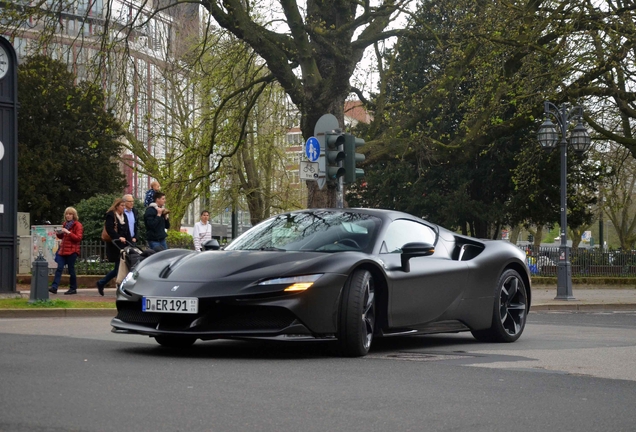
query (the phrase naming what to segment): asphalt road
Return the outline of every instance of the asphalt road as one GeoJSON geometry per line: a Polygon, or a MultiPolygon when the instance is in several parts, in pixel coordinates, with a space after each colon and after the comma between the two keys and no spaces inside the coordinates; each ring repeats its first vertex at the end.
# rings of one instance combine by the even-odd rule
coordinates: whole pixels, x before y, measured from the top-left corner
{"type": "Polygon", "coordinates": [[[636,313],[531,313],[525,333],[517,343],[502,345],[477,343],[468,333],[378,340],[369,356],[358,359],[336,358],[325,344],[290,344],[232,341],[199,342],[188,352],[173,352],[160,347],[148,337],[111,334],[107,318],[0,319],[0,431],[389,431],[582,431],[633,431],[636,420],[636,313]]]}

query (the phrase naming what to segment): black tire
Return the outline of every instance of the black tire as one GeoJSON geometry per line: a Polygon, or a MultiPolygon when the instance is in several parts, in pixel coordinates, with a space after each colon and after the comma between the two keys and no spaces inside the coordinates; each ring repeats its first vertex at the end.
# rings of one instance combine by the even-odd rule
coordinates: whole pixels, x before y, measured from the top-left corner
{"type": "Polygon", "coordinates": [[[196,338],[192,337],[176,336],[154,336],[155,340],[163,347],[170,348],[186,348],[191,346],[196,342],[196,338]]]}
{"type": "Polygon", "coordinates": [[[478,340],[488,342],[514,342],[520,337],[525,327],[528,310],[527,293],[525,285],[518,272],[509,268],[503,273],[499,279],[495,295],[491,327],[484,330],[472,331],[473,336],[478,340]]]}
{"type": "Polygon", "coordinates": [[[348,279],[344,289],[340,309],[338,333],[338,341],[341,354],[350,357],[357,357],[366,355],[370,348],[375,328],[375,296],[374,281],[370,272],[366,270],[356,270],[348,279]]]}

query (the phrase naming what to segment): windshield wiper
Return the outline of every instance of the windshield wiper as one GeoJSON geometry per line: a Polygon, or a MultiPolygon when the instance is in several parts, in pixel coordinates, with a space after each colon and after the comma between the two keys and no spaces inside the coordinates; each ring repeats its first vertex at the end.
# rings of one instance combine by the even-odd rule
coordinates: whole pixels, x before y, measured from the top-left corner
{"type": "Polygon", "coordinates": [[[286,249],[279,248],[275,247],[263,247],[258,250],[265,251],[286,251],[286,249]]]}

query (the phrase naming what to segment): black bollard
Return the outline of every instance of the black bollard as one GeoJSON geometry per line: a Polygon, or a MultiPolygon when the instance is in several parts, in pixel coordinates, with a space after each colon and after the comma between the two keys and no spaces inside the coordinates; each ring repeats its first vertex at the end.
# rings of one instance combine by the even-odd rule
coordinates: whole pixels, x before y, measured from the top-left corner
{"type": "Polygon", "coordinates": [[[48,283],[48,263],[40,252],[37,258],[32,262],[32,272],[29,303],[32,303],[38,300],[49,300],[48,283]]]}

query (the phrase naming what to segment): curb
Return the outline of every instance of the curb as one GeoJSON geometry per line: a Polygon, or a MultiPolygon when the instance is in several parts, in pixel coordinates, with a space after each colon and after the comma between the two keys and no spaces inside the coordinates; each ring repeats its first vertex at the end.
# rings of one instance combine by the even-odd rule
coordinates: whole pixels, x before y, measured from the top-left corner
{"type": "Polygon", "coordinates": [[[632,303],[567,303],[551,303],[531,305],[530,312],[539,311],[578,311],[582,312],[593,311],[636,311],[636,304],[632,303]]]}
{"type": "Polygon", "coordinates": [[[110,309],[100,308],[86,308],[82,309],[78,308],[56,308],[46,309],[42,308],[40,309],[0,309],[0,318],[55,318],[78,317],[107,317],[112,318],[116,316],[117,312],[115,308],[110,309]]]}

